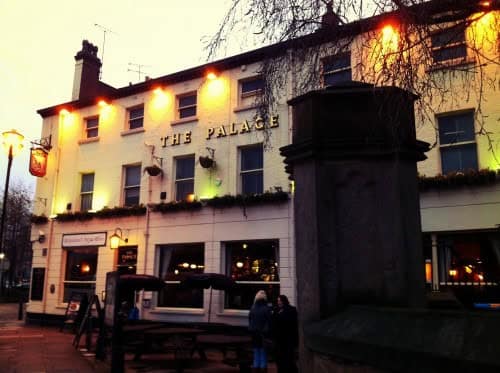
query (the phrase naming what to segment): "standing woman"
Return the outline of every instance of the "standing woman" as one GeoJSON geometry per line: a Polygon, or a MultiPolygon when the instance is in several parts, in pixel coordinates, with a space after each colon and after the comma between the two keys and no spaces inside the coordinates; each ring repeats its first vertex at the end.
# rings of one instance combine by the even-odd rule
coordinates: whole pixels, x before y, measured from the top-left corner
{"type": "Polygon", "coordinates": [[[249,329],[252,335],[253,359],[253,372],[267,372],[267,353],[264,347],[264,337],[269,334],[271,327],[272,314],[270,309],[267,304],[267,296],[265,291],[261,290],[256,293],[253,305],[250,310],[249,317],[249,329]]]}
{"type": "Polygon", "coordinates": [[[275,353],[276,361],[278,369],[278,373],[297,373],[298,371],[295,359],[295,350],[298,344],[298,324],[296,308],[290,305],[288,298],[284,295],[279,295],[277,301],[277,307],[274,311],[273,316],[273,330],[275,353]]]}

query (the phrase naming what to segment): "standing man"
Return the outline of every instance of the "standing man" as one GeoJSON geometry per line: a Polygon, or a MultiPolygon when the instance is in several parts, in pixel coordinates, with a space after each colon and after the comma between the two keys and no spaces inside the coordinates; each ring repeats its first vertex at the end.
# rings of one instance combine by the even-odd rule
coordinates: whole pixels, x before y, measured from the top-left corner
{"type": "Polygon", "coordinates": [[[297,373],[298,371],[295,359],[295,350],[298,345],[298,321],[296,308],[290,305],[288,298],[284,295],[279,295],[277,301],[277,306],[273,314],[273,331],[275,351],[275,356],[278,369],[278,373],[297,373]]]}

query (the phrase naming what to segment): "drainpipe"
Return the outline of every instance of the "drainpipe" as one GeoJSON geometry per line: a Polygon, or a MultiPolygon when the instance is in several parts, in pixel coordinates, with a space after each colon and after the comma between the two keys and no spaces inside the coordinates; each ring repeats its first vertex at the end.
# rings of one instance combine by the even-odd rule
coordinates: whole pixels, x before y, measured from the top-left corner
{"type": "Polygon", "coordinates": [[[432,248],[432,291],[439,291],[439,284],[438,263],[437,240],[437,236],[436,232],[431,234],[432,248]]]}

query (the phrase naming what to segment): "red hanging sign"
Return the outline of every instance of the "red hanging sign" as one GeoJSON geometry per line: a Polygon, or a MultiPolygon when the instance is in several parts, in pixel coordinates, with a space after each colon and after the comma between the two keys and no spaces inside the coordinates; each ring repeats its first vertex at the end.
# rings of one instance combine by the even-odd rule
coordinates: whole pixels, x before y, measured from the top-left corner
{"type": "Polygon", "coordinates": [[[47,169],[48,152],[47,152],[42,148],[32,148],[30,157],[29,170],[32,175],[37,177],[41,177],[45,176],[47,169]]]}

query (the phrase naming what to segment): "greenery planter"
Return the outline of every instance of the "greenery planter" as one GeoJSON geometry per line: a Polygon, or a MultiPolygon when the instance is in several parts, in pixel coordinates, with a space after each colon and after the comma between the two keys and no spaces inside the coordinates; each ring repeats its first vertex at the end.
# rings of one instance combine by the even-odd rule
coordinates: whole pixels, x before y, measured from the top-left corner
{"type": "Polygon", "coordinates": [[[480,170],[469,170],[465,172],[455,172],[444,175],[437,175],[433,177],[428,177],[424,175],[419,175],[419,187],[421,191],[424,191],[436,189],[451,189],[466,186],[475,186],[490,185],[496,183],[500,178],[500,170],[498,171],[486,169],[480,170]]]}

